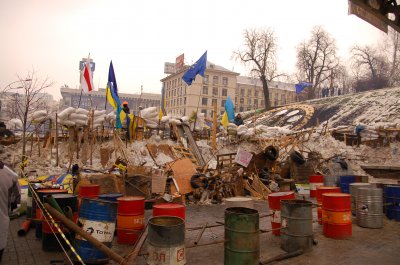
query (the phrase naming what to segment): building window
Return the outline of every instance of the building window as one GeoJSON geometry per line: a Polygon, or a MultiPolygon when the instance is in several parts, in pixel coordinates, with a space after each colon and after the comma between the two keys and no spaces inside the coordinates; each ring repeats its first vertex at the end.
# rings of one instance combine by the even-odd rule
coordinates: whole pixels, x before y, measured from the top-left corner
{"type": "Polygon", "coordinates": [[[203,106],[207,106],[208,102],[208,98],[204,98],[203,96],[202,100],[202,104],[203,106]]]}
{"type": "Polygon", "coordinates": [[[218,83],[219,79],[218,81],[218,76],[213,76],[213,84],[218,84],[218,83]]]}
{"type": "Polygon", "coordinates": [[[184,105],[186,105],[186,97],[184,97],[184,105]]]}
{"type": "Polygon", "coordinates": [[[227,89],[223,88],[225,89],[222,89],[222,96],[227,96],[227,89]]]}
{"type": "Polygon", "coordinates": [[[240,92],[240,96],[244,97],[245,93],[245,89],[243,87],[240,92]]]}
{"type": "Polygon", "coordinates": [[[226,101],[227,100],[221,100],[221,107],[225,107],[226,101]]]}
{"type": "Polygon", "coordinates": [[[212,99],[212,107],[213,107],[215,103],[217,106],[217,99],[212,99]]]}
{"type": "Polygon", "coordinates": [[[257,106],[258,104],[258,99],[254,99],[254,105],[257,106]]]}
{"type": "Polygon", "coordinates": [[[227,86],[228,84],[228,78],[227,77],[223,77],[222,80],[222,84],[223,86],[227,86]]]}
{"type": "Polygon", "coordinates": [[[247,91],[247,95],[250,96],[252,95],[252,89],[248,89],[247,91]]]}
{"type": "Polygon", "coordinates": [[[207,110],[206,109],[202,109],[201,112],[202,114],[203,112],[206,118],[207,116],[207,110]]]}
{"type": "Polygon", "coordinates": [[[254,92],[254,96],[257,97],[258,97],[259,91],[256,89],[254,92]]]}
{"type": "Polygon", "coordinates": [[[251,98],[248,98],[247,103],[248,106],[252,105],[251,104],[251,98]]]}
{"type": "Polygon", "coordinates": [[[209,80],[209,75],[205,75],[203,79],[203,83],[208,84],[209,80]]]}
{"type": "Polygon", "coordinates": [[[240,98],[240,104],[243,105],[244,103],[244,98],[240,98]]]}
{"type": "Polygon", "coordinates": [[[180,98],[180,105],[182,105],[182,98],[180,98]]]}
{"type": "Polygon", "coordinates": [[[203,86],[203,89],[202,94],[206,94],[207,96],[208,92],[208,86],[203,86]]]}
{"type": "Polygon", "coordinates": [[[214,96],[218,96],[218,87],[213,87],[212,95],[214,96]]]}

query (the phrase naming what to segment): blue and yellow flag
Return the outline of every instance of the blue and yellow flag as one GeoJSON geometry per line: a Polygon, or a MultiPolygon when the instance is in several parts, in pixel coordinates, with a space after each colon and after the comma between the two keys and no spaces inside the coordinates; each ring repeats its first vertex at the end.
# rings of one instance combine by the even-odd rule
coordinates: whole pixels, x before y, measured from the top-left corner
{"type": "Polygon", "coordinates": [[[228,118],[228,120],[229,122],[233,120],[235,117],[234,109],[234,105],[229,95],[225,104],[225,110],[227,114],[228,118]]]}
{"type": "Polygon", "coordinates": [[[166,113],[165,109],[166,103],[165,91],[165,87],[163,85],[161,93],[161,98],[159,114],[159,120],[161,120],[161,119],[166,113]]]}
{"type": "Polygon", "coordinates": [[[112,107],[113,107],[116,112],[116,128],[120,129],[121,127],[122,129],[121,116],[120,118],[122,107],[121,109],[121,104],[118,93],[118,89],[115,75],[112,61],[110,61],[109,72],[108,77],[108,81],[106,89],[106,96],[107,100],[112,107]]]}

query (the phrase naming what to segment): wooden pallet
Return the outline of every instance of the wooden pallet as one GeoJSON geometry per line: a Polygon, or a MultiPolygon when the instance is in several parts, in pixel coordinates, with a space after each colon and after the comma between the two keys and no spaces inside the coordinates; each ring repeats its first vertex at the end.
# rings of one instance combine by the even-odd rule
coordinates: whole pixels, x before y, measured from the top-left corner
{"type": "Polygon", "coordinates": [[[198,165],[197,161],[195,157],[189,149],[182,146],[171,146],[172,149],[174,153],[177,157],[184,157],[190,159],[197,167],[198,165]]]}

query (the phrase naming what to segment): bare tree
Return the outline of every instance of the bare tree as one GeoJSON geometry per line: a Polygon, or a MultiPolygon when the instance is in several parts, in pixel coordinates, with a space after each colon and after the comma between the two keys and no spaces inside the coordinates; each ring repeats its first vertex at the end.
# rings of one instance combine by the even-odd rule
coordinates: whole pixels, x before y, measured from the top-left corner
{"type": "Polygon", "coordinates": [[[263,88],[265,105],[268,110],[271,106],[268,83],[279,76],[283,76],[285,74],[278,73],[276,61],[277,43],[275,36],[274,31],[270,29],[248,29],[244,31],[244,42],[243,49],[239,49],[233,53],[233,57],[237,60],[250,67],[251,74],[257,76],[261,80],[263,88]]]}
{"type": "Polygon", "coordinates": [[[380,41],[378,45],[379,45],[385,50],[389,68],[390,68],[388,73],[389,83],[390,86],[398,86],[400,83],[400,33],[399,33],[391,28],[389,28],[389,32],[386,38],[382,41],[380,41]]]}
{"type": "Polygon", "coordinates": [[[298,70],[298,75],[299,81],[304,81],[314,84],[308,91],[308,98],[312,98],[316,97],[318,93],[317,88],[326,81],[330,79],[332,74],[338,66],[339,62],[336,52],[337,48],[336,47],[335,40],[320,26],[315,26],[311,33],[311,37],[308,41],[304,41],[297,46],[297,61],[296,65],[298,70]]]}
{"type": "Polygon", "coordinates": [[[389,85],[389,64],[386,57],[375,48],[369,45],[362,47],[356,46],[351,49],[352,57],[352,65],[358,73],[358,79],[356,80],[355,87],[356,91],[364,91],[372,89],[379,89],[385,87],[389,85]]]}
{"type": "Polygon", "coordinates": [[[27,131],[31,124],[28,118],[30,114],[39,109],[44,109],[45,103],[45,97],[46,95],[45,90],[53,85],[53,82],[47,78],[43,79],[39,78],[34,70],[27,73],[27,77],[23,78],[19,75],[17,75],[18,81],[13,82],[13,86],[9,85],[2,90],[8,102],[12,107],[8,109],[8,113],[10,117],[17,118],[22,121],[22,156],[26,155],[26,141],[27,131]]]}

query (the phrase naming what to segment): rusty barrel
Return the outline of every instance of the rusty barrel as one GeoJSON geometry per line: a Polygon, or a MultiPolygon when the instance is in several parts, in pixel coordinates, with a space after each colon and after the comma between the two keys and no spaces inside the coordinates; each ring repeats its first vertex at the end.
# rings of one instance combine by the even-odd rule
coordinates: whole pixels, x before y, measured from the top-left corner
{"type": "Polygon", "coordinates": [[[355,216],[356,216],[356,212],[357,206],[356,207],[357,199],[357,193],[358,189],[362,188],[366,188],[371,187],[371,184],[369,183],[354,182],[356,183],[352,183],[349,185],[349,189],[351,197],[351,205],[352,215],[355,216]]]}
{"type": "MultiPolygon", "coordinates": [[[[88,198],[82,198],[79,213],[78,221],[80,224],[82,229],[90,234],[95,238],[110,248],[112,247],[112,242],[114,237],[115,225],[117,214],[117,203],[108,201],[88,198]]],[[[108,263],[109,259],[108,255],[99,250],[91,243],[79,235],[75,235],[75,242],[74,246],[77,252],[85,263],[92,264],[101,264],[108,263]]]]}
{"type": "MultiPolygon", "coordinates": [[[[61,245],[57,242],[62,242],[64,248],[69,250],[69,246],[65,242],[57,229],[53,223],[49,220],[43,220],[42,229],[42,249],[45,251],[62,251],[61,245]]],[[[44,202],[50,203],[49,202],[51,196],[54,199],[63,211],[66,212],[68,207],[74,215],[74,221],[78,220],[77,219],[78,205],[78,199],[76,195],[66,194],[55,194],[53,195],[48,195],[44,196],[44,202]]],[[[71,241],[71,236],[68,231],[69,230],[64,229],[62,224],[57,218],[53,217],[54,220],[63,232],[67,238],[71,241]]]]}
{"type": "Polygon", "coordinates": [[[357,224],[361,227],[370,228],[383,228],[383,193],[382,189],[376,188],[359,188],[357,191],[357,209],[356,220],[357,224]]]}
{"type": "Polygon", "coordinates": [[[269,207],[273,212],[272,219],[271,217],[272,234],[278,236],[280,235],[281,219],[281,200],[294,199],[295,199],[295,194],[292,190],[287,192],[278,192],[272,193],[268,195],[268,201],[269,207]]]}
{"type": "Polygon", "coordinates": [[[144,216],[145,198],[140,196],[127,196],[125,197],[121,197],[117,199],[118,203],[117,228],[117,242],[120,244],[134,244],[138,239],[144,228],[144,216]]]}
{"type": "Polygon", "coordinates": [[[312,202],[304,200],[281,200],[281,222],[282,226],[281,233],[281,248],[287,252],[291,252],[301,250],[305,251],[311,248],[313,244],[312,214],[312,202]]]}
{"type": "Polygon", "coordinates": [[[224,257],[224,265],[258,265],[259,263],[260,250],[259,229],[259,215],[258,211],[253,209],[240,207],[234,207],[225,209],[225,234],[224,257]]]}
{"type": "Polygon", "coordinates": [[[322,211],[323,233],[326,237],[337,239],[342,239],[352,236],[351,204],[351,199],[349,194],[343,193],[326,193],[322,195],[322,211]]]}
{"type": "Polygon", "coordinates": [[[157,204],[153,205],[153,217],[162,216],[173,216],[181,218],[184,220],[185,220],[185,206],[181,204],[171,203],[160,203],[162,204],[157,204]]]}
{"type": "Polygon", "coordinates": [[[310,197],[316,197],[316,190],[318,186],[323,186],[323,179],[324,179],[323,175],[310,175],[309,177],[310,193],[310,197]]]}
{"type": "Polygon", "coordinates": [[[332,192],[340,192],[340,188],[339,187],[331,186],[318,186],[316,189],[316,197],[317,203],[321,206],[317,207],[318,224],[322,225],[322,206],[321,208],[322,202],[322,194],[332,192]]]}
{"type": "Polygon", "coordinates": [[[147,264],[152,265],[182,265],[186,264],[185,241],[185,222],[182,218],[171,216],[158,216],[150,219],[148,223],[148,251],[149,255],[147,260],[147,264]]]}

